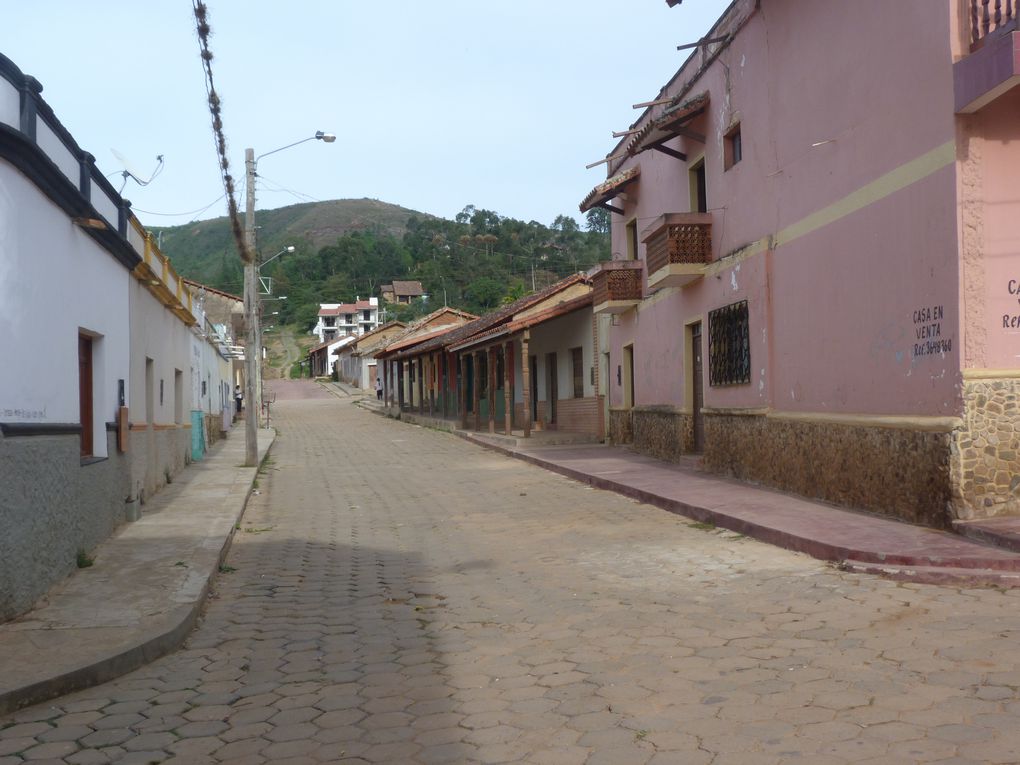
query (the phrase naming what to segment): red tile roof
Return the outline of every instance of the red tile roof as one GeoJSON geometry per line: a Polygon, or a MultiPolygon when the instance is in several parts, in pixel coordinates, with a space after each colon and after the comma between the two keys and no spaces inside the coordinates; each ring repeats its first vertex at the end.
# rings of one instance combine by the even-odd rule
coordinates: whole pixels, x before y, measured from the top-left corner
{"type": "Polygon", "coordinates": [[[408,296],[413,297],[423,295],[424,291],[422,285],[419,281],[402,281],[394,280],[391,286],[394,294],[400,296],[408,296]]]}
{"type": "Polygon", "coordinates": [[[367,300],[360,300],[355,303],[344,303],[335,308],[319,308],[318,316],[335,316],[343,314],[352,314],[364,310],[372,309],[378,307],[373,305],[367,300]]]}
{"type": "Polygon", "coordinates": [[[451,346],[451,350],[458,351],[487,341],[496,337],[513,335],[518,332],[574,312],[591,305],[593,301],[593,292],[563,302],[522,318],[471,336],[456,345],[451,346]]]}
{"type": "MultiPolygon", "coordinates": [[[[508,321],[516,314],[575,284],[588,280],[583,274],[574,274],[538,292],[528,295],[468,323],[455,328],[452,332],[431,340],[422,345],[413,348],[413,354],[423,353],[451,346],[467,338],[508,321]]],[[[405,350],[398,358],[412,355],[411,351],[405,350]]]]}

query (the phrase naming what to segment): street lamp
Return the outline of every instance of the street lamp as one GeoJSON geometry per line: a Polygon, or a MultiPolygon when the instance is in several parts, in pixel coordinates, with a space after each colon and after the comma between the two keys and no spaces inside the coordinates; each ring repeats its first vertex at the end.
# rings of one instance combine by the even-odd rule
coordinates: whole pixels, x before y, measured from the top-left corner
{"type": "Polygon", "coordinates": [[[261,268],[265,266],[274,260],[285,254],[293,253],[297,249],[293,246],[288,245],[278,253],[256,266],[258,284],[262,291],[259,294],[266,297],[271,296],[272,290],[272,281],[271,277],[263,278],[261,275],[261,268]]]}
{"type": "MultiPolygon", "coordinates": [[[[244,304],[247,327],[247,340],[249,351],[246,355],[246,397],[249,403],[246,418],[245,466],[256,467],[258,463],[257,433],[261,393],[259,374],[260,339],[258,309],[258,274],[259,266],[256,253],[254,212],[255,208],[255,185],[257,160],[311,140],[319,140],[329,144],[337,140],[334,134],[317,131],[314,135],[262,154],[256,157],[252,148],[245,149],[246,186],[245,244],[250,258],[245,262],[244,285],[244,304]]],[[[286,248],[269,260],[275,259],[292,248],[286,248]]]]}

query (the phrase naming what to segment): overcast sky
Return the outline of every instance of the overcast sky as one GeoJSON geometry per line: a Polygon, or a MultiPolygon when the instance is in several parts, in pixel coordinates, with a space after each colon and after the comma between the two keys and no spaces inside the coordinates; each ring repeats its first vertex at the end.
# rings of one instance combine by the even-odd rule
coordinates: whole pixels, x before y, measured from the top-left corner
{"type": "MultiPolygon", "coordinates": [[[[630,105],[651,99],[688,56],[675,47],[699,39],[728,5],[727,0],[690,0],[671,10],[664,0],[515,0],[511,2],[379,0],[209,0],[216,85],[221,96],[232,167],[240,191],[245,146],[260,155],[323,130],[339,137],[331,146],[314,140],[265,158],[259,163],[258,208],[274,208],[303,201],[369,197],[452,219],[467,203],[516,218],[549,224],[559,213],[580,217],[576,205],[605,175],[605,166],[584,170],[614,146],[610,131],[626,129],[640,112],[630,105]]],[[[6,5],[0,51],[44,85],[43,96],[82,147],[96,156],[99,168],[120,188],[118,151],[139,175],[147,176],[164,154],[165,170],[144,189],[130,181],[124,193],[145,225],[173,225],[225,214],[190,1],[186,0],[39,0],[6,5]]]]}

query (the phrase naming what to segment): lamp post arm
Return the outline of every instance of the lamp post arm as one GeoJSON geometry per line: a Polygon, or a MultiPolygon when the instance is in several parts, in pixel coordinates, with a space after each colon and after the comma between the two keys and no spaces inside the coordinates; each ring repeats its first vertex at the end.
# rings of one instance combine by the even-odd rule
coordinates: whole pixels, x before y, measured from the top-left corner
{"type": "Polygon", "coordinates": [[[316,136],[311,136],[270,151],[257,156],[254,160],[257,163],[259,159],[269,155],[274,154],[305,142],[316,139],[316,136]]]}

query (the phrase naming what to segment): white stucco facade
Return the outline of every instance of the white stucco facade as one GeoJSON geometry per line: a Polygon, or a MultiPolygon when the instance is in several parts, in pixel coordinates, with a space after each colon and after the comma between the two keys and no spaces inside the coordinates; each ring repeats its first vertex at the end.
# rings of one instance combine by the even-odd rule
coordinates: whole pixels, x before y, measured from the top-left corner
{"type": "Polygon", "coordinates": [[[81,332],[93,337],[93,409],[95,421],[93,453],[103,457],[107,452],[103,423],[114,421],[118,402],[118,381],[129,377],[129,315],[128,286],[134,281],[125,267],[82,231],[21,172],[0,161],[0,292],[0,326],[5,336],[4,359],[0,367],[0,422],[49,424],[80,422],[78,390],[78,336],[81,332]]]}

